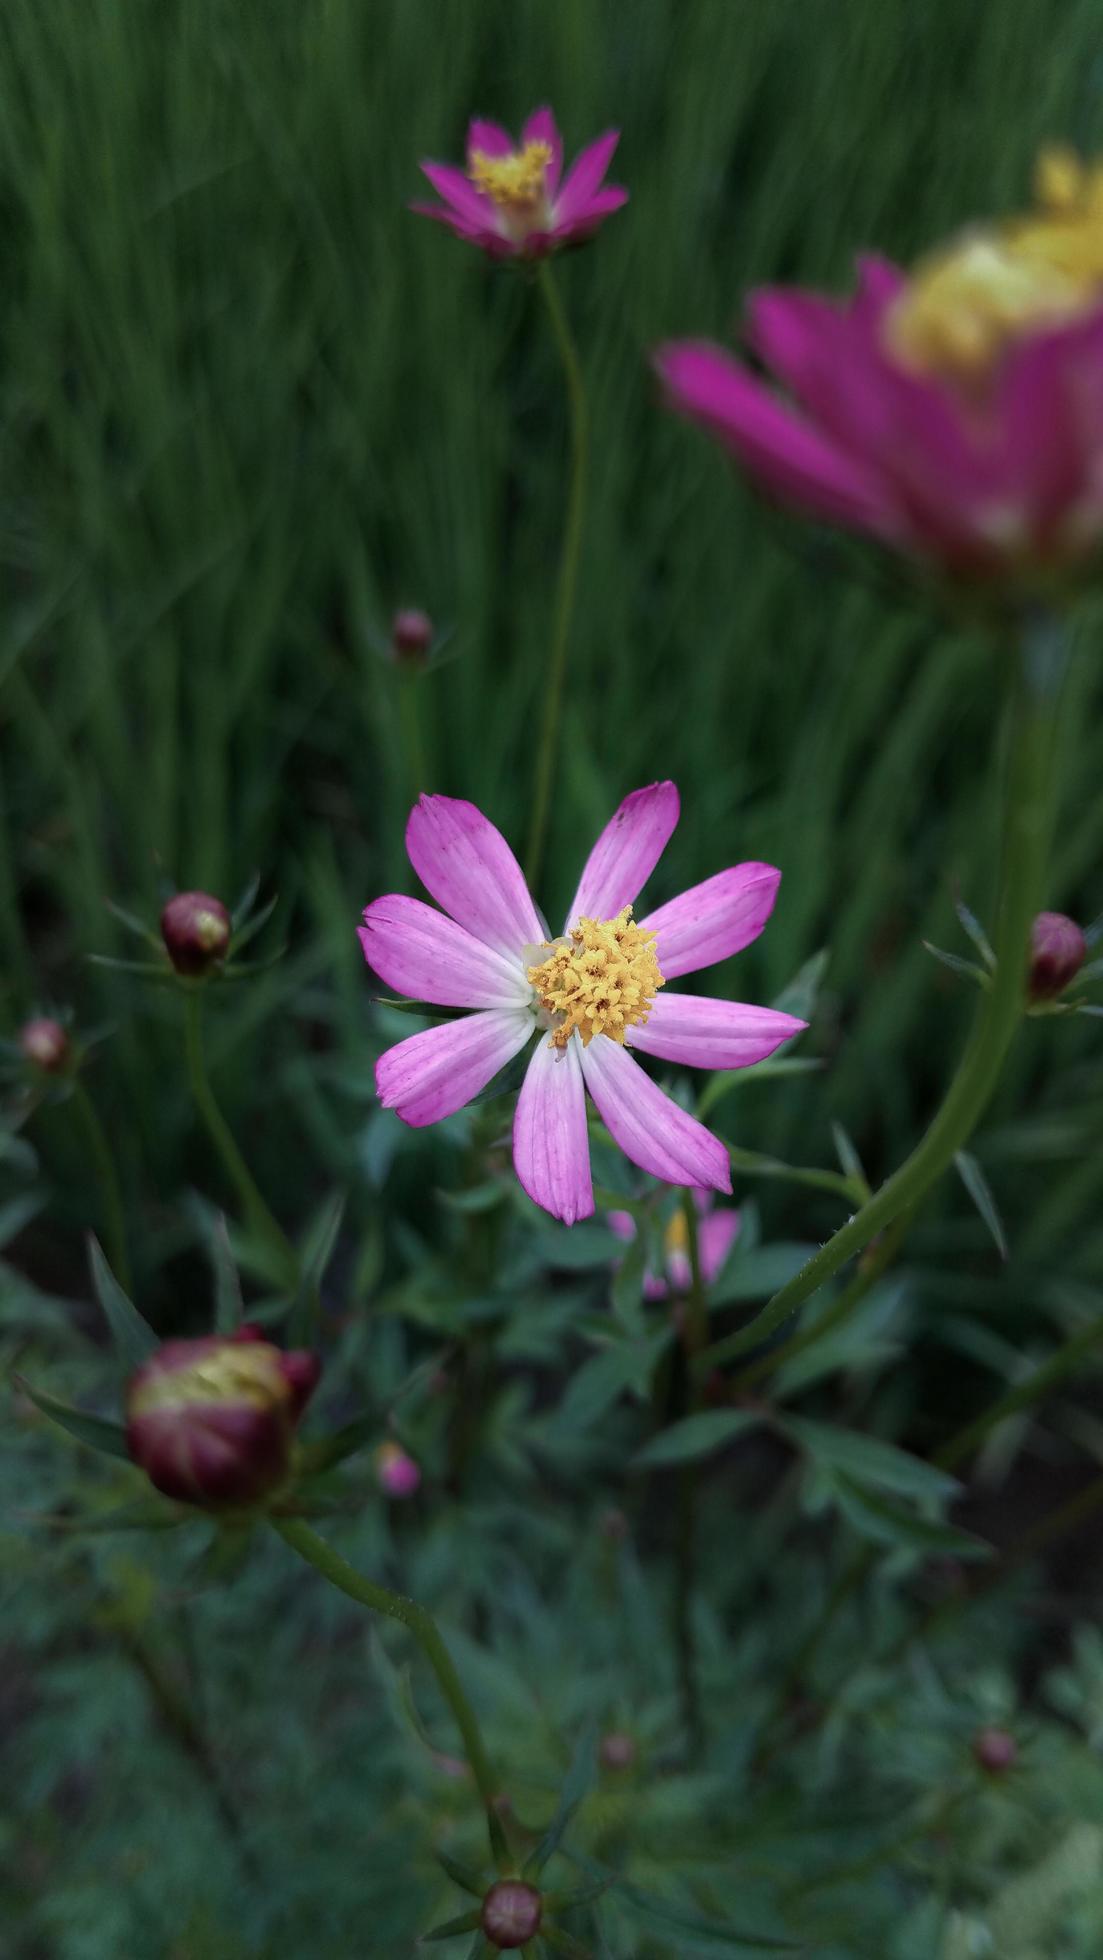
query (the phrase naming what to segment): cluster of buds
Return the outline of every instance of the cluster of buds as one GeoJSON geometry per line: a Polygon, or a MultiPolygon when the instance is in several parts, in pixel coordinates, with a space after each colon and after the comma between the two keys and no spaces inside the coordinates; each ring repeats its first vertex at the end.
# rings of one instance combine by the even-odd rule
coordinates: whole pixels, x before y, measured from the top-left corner
{"type": "Polygon", "coordinates": [[[283,1352],[249,1326],[230,1336],[215,1335],[164,1342],[130,1379],[126,1395],[126,1437],[130,1455],[160,1492],[176,1501],[206,1508],[250,1506],[275,1492],[288,1478],[296,1428],[320,1374],[319,1358],[307,1351],[283,1352]]]}

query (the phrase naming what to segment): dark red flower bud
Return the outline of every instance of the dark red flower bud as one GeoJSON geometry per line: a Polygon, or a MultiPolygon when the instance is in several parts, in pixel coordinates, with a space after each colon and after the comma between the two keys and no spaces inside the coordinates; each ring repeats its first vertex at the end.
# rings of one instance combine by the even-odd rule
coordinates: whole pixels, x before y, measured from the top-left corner
{"type": "Polygon", "coordinates": [[[18,1034],[19,1047],[25,1059],[37,1069],[49,1074],[63,1074],[71,1061],[72,1045],[67,1030],[58,1020],[48,1017],[36,1017],[25,1023],[18,1034]]]}
{"type": "Polygon", "coordinates": [[[540,1927],[542,1914],[541,1894],[531,1885],[519,1879],[505,1879],[496,1883],[484,1897],[480,1924],[487,1939],[500,1948],[513,1949],[521,1946],[534,1937],[540,1927]]]}
{"type": "Polygon", "coordinates": [[[126,1396],[127,1438],[129,1453],[159,1491],[178,1501],[209,1508],[253,1503],[276,1488],[287,1477],[296,1425],[321,1371],[318,1358],[305,1350],[285,1354],[253,1329],[243,1327],[235,1337],[216,1335],[164,1342],[130,1380],[126,1396]]]}
{"type": "Polygon", "coordinates": [[[1070,918],[1057,912],[1041,912],[1035,919],[1032,926],[1028,992],[1031,1000],[1037,1002],[1058,998],[1083,966],[1087,952],[1087,943],[1081,928],[1070,918]]]}
{"type": "Polygon", "coordinates": [[[599,1748],[599,1759],[604,1768],[615,1771],[623,1771],[632,1767],[635,1762],[637,1754],[637,1746],[634,1738],[626,1732],[609,1732],[602,1737],[599,1748]]]}
{"type": "Polygon", "coordinates": [[[992,1775],[1002,1775],[1014,1767],[1018,1757],[1018,1746],[1016,1740],[1008,1731],[996,1726],[988,1726],[979,1730],[973,1739],[972,1748],[974,1757],[980,1768],[992,1775]]]}
{"type": "Polygon", "coordinates": [[[191,977],[203,976],[224,959],[230,945],[231,923],[229,912],[220,900],[201,891],[179,892],[163,907],[160,923],[163,940],[176,973],[191,977]]]}
{"type": "Polygon", "coordinates": [[[406,608],[396,612],[392,621],[391,634],[392,651],[397,662],[415,664],[425,659],[434,640],[434,627],[431,618],[422,609],[406,608]]]}

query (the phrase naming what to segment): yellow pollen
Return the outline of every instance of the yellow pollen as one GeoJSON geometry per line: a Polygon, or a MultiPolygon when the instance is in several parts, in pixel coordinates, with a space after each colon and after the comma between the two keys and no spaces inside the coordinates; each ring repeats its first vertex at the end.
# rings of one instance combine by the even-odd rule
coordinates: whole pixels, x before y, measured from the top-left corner
{"type": "Polygon", "coordinates": [[[623,1045],[627,1028],[646,1023],[654,994],[665,984],[656,957],[656,935],[634,923],[630,904],[614,918],[603,922],[583,917],[564,939],[549,943],[549,958],[527,970],[543,1010],[552,1018],[551,1047],[565,1049],[573,1033],[578,1032],[584,1047],[600,1033],[623,1045]]]}
{"type": "Polygon", "coordinates": [[[683,1211],[679,1209],[671,1218],[664,1233],[664,1248],[668,1259],[680,1253],[687,1253],[689,1248],[689,1239],[686,1219],[683,1211]]]}
{"type": "Polygon", "coordinates": [[[983,387],[1010,346],[1032,332],[1072,321],[1093,310],[1103,296],[1103,165],[1086,166],[1070,151],[1049,149],[1040,156],[1036,174],[1037,209],[1030,214],[971,231],[923,261],[889,311],[884,332],[889,350],[911,369],[945,375],[968,388],[983,387]]]}
{"type": "Polygon", "coordinates": [[[477,149],[470,156],[468,174],[476,186],[507,211],[525,214],[543,211],[545,203],[545,172],[552,159],[552,148],[547,142],[535,141],[525,145],[523,149],[495,157],[477,149]]]}
{"type": "Polygon", "coordinates": [[[263,1408],[290,1403],[290,1389],[280,1369],[278,1354],[265,1342],[243,1342],[221,1346],[185,1367],[149,1375],[131,1397],[131,1412],[143,1414],[159,1409],[210,1403],[239,1402],[263,1408]]]}

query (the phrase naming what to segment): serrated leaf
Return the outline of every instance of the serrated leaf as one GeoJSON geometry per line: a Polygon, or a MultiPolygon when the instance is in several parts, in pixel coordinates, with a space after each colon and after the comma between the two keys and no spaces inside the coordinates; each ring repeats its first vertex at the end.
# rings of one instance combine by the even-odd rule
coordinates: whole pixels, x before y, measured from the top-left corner
{"type": "Polygon", "coordinates": [[[744,1409],[703,1411],[678,1421],[652,1439],[632,1459],[634,1467],[645,1468],[691,1461],[715,1451],[760,1421],[760,1412],[744,1409]]]}
{"type": "Polygon", "coordinates": [[[972,1154],[960,1149],[955,1155],[954,1162],[963,1183],[992,1238],[1002,1260],[1008,1259],[1008,1245],[1002,1221],[993,1195],[979,1163],[972,1154]]]}
{"type": "Polygon", "coordinates": [[[958,1492],[960,1484],[945,1472],[887,1442],[867,1434],[801,1418],[789,1417],[776,1425],[816,1463],[850,1477],[857,1483],[911,1497],[944,1499],[958,1492]]]}
{"type": "Polygon", "coordinates": [[[575,1812],[596,1781],[596,1747],[597,1723],[591,1722],[577,1743],[572,1760],[562,1787],[556,1811],[544,1836],[526,1860],[522,1875],[527,1879],[535,1880],[556,1851],[575,1812]]]}
{"type": "Polygon", "coordinates": [[[14,1376],[14,1383],[44,1415],[80,1442],[104,1454],[129,1461],[125,1428],[121,1424],[83,1412],[43,1391],[36,1390],[24,1377],[14,1376]]]}
{"type": "Polygon", "coordinates": [[[127,1373],[131,1373],[152,1355],[159,1344],[155,1333],[122,1289],[111,1270],[94,1235],[89,1235],[88,1246],[92,1283],[97,1299],[106,1318],[117,1354],[127,1373]]]}

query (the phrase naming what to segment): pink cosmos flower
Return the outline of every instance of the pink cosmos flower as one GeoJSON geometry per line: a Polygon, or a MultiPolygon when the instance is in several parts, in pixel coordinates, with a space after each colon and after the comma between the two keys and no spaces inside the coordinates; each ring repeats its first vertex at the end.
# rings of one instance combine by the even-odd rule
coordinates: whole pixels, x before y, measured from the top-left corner
{"type": "MultiPolygon", "coordinates": [[[[730,1207],[716,1207],[711,1191],[696,1191],[694,1198],[699,1217],[698,1240],[702,1279],[707,1287],[718,1276],[739,1233],[741,1222],[741,1212],[730,1207]]],[[[680,1209],[669,1219],[663,1235],[662,1250],[665,1274],[645,1271],[642,1290],[646,1298],[656,1300],[687,1294],[692,1281],[685,1220],[680,1209]]],[[[607,1223],[616,1237],[626,1243],[634,1240],[637,1233],[636,1221],[628,1211],[610,1211],[607,1216],[607,1223]]]]}
{"type": "Polygon", "coordinates": [[[591,850],[560,937],[551,939],[507,841],[473,804],[444,796],[423,796],[411,813],[405,838],[411,863],[441,912],[412,897],[391,894],[368,905],[359,935],[370,967],[397,992],[441,1006],[472,1009],[470,1015],[413,1035],[381,1055],[375,1071],[379,1099],[413,1127],[435,1123],[464,1107],[538,1035],[518,1099],[513,1130],[514,1161],[520,1183],[537,1204],[569,1225],[593,1213],[586,1105],[587,1091],[612,1138],[633,1162],[665,1183],[731,1192],[729,1161],[724,1145],[655,1086],[630,1051],[703,1068],[741,1068],[765,1058],[807,1024],[779,1010],[665,992],[666,983],[737,953],[760,934],[773,907],[781,873],[765,863],[749,862],[718,873],[635,923],[631,908],[677,825],[680,797],[668,780],[636,791],[624,800],[591,850]]]}
{"type": "MultiPolygon", "coordinates": [[[[861,259],[856,296],[847,303],[799,289],[765,289],[750,299],[748,349],[766,375],[708,341],[674,341],[657,350],[656,365],[671,406],[718,437],[768,495],[967,580],[1030,579],[1082,562],[1103,540],[1103,259],[1098,244],[1103,214],[1102,177],[1091,210],[1069,203],[996,230],[969,232],[909,275],[881,258],[861,259]]],[[[1069,180],[1059,193],[1069,199],[1089,196],[1069,180]]]]}
{"type": "Polygon", "coordinates": [[[466,169],[424,160],[420,168],[445,203],[414,203],[410,208],[440,222],[493,257],[538,258],[591,237],[606,217],[626,203],[628,191],[603,183],[620,135],[618,130],[607,131],[583,150],[561,184],[562,143],[551,108],[542,107],[528,117],[518,149],[507,131],[495,123],[474,119],[468,129],[466,169]]]}

